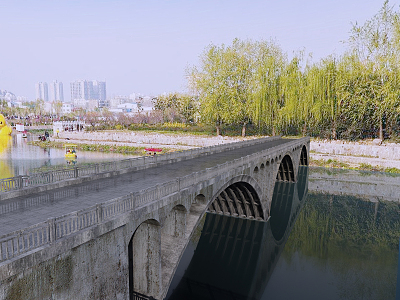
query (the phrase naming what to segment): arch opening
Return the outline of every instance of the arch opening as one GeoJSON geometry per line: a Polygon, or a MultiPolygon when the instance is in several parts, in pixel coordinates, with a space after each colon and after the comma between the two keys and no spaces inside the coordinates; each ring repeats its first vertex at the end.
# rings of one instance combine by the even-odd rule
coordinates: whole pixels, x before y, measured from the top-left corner
{"type": "Polygon", "coordinates": [[[295,182],[294,169],[291,157],[289,155],[285,155],[280,163],[277,175],[276,180],[281,181],[295,182]]]}
{"type": "Polygon", "coordinates": [[[264,215],[260,199],[256,191],[249,183],[243,182],[237,182],[229,186],[218,195],[212,202],[206,211],[222,214],[247,218],[253,219],[264,220],[264,215]]]}
{"type": "Polygon", "coordinates": [[[206,197],[202,194],[200,194],[195,197],[195,202],[197,203],[206,204],[206,197]]]}
{"type": "Polygon", "coordinates": [[[161,274],[160,263],[161,259],[160,224],[158,221],[151,219],[144,222],[136,229],[128,245],[129,273],[129,291],[130,299],[135,299],[136,292],[150,296],[158,297],[161,290],[161,274]],[[151,273],[152,280],[148,280],[147,275],[151,273]]]}

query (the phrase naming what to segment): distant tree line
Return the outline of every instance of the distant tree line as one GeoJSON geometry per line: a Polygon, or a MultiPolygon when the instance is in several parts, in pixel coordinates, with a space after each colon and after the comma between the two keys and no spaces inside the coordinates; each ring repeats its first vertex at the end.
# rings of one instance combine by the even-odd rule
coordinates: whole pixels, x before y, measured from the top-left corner
{"type": "Polygon", "coordinates": [[[379,12],[362,26],[354,24],[347,42],[349,50],[340,56],[332,55],[315,62],[303,52],[295,54],[290,59],[275,41],[255,41],[234,39],[231,45],[209,45],[201,55],[199,65],[191,67],[188,71],[189,84],[192,95],[171,94],[154,98],[155,108],[164,112],[164,118],[169,120],[173,119],[188,122],[200,122],[215,126],[218,135],[221,131],[221,126],[231,124],[239,125],[244,136],[249,124],[260,133],[275,135],[280,134],[308,134],[328,138],[361,139],[359,138],[394,136],[399,132],[400,110],[400,28],[399,13],[386,1],[379,12]]]}

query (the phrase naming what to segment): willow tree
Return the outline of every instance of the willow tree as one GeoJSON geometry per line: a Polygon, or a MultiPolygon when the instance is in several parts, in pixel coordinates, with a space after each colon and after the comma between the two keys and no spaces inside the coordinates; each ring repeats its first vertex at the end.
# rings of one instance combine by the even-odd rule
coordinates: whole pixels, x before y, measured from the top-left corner
{"type": "Polygon", "coordinates": [[[194,66],[188,72],[188,76],[190,80],[192,87],[195,91],[199,99],[199,108],[202,121],[216,126],[217,135],[220,135],[220,128],[222,124],[229,120],[229,106],[227,94],[227,88],[225,84],[226,70],[224,64],[224,56],[225,46],[209,45],[204,51],[200,57],[200,64],[198,67],[194,66]]]}
{"type": "Polygon", "coordinates": [[[252,80],[250,86],[252,92],[250,105],[251,111],[251,117],[254,123],[257,124],[258,128],[266,127],[271,128],[273,136],[279,123],[278,119],[277,112],[280,107],[280,102],[279,100],[281,96],[280,87],[280,78],[286,63],[286,56],[278,45],[272,41],[261,41],[253,44],[253,69],[252,80]]]}
{"type": "Polygon", "coordinates": [[[197,112],[197,103],[195,97],[187,94],[179,93],[169,93],[160,95],[152,99],[153,104],[155,110],[161,111],[163,116],[164,121],[177,121],[189,123],[195,121],[195,116],[197,112]]]}
{"type": "Polygon", "coordinates": [[[338,71],[337,61],[335,57],[330,56],[320,61],[320,73],[321,87],[319,91],[320,95],[319,98],[321,102],[318,106],[320,105],[321,113],[317,114],[321,120],[322,118],[328,121],[330,125],[331,131],[331,137],[336,140],[337,136],[337,124],[338,118],[340,114],[340,100],[338,97],[338,91],[340,83],[339,81],[340,75],[338,71]]]}
{"type": "Polygon", "coordinates": [[[225,96],[225,103],[229,105],[225,108],[230,112],[226,116],[225,120],[227,123],[240,124],[242,127],[242,136],[245,136],[246,132],[246,126],[251,120],[250,105],[251,91],[250,84],[252,80],[252,70],[253,66],[252,55],[252,43],[249,41],[240,41],[239,39],[235,39],[232,44],[223,51],[223,63],[222,67],[224,74],[225,96]]]}
{"type": "Polygon", "coordinates": [[[301,64],[302,60],[302,53],[295,55],[285,67],[280,81],[281,83],[280,107],[281,106],[280,112],[281,124],[283,126],[294,126],[301,130],[301,126],[305,136],[307,130],[307,126],[309,118],[309,114],[311,110],[308,104],[310,97],[306,97],[305,90],[306,83],[301,64]]]}
{"type": "Polygon", "coordinates": [[[225,123],[242,125],[242,135],[245,135],[246,130],[246,126],[250,120],[250,91],[249,84],[251,80],[252,67],[251,56],[249,54],[251,50],[251,43],[242,41],[235,39],[232,44],[227,46],[223,45],[219,46],[211,45],[202,53],[200,67],[193,67],[190,71],[190,79],[198,95],[200,104],[200,113],[203,121],[211,124],[215,124],[218,136],[220,133],[220,126],[225,123]]]}
{"type": "Polygon", "coordinates": [[[366,70],[371,73],[373,78],[380,77],[380,83],[372,85],[374,97],[375,118],[379,125],[379,138],[383,140],[383,124],[384,118],[389,118],[393,117],[393,104],[397,101],[392,97],[397,93],[392,89],[397,84],[393,84],[393,71],[397,66],[398,62],[399,38],[399,13],[394,11],[392,7],[389,6],[388,1],[385,1],[381,9],[374,17],[367,21],[362,25],[354,25],[349,39],[349,43],[353,52],[358,56],[361,63],[364,64],[366,70]]]}

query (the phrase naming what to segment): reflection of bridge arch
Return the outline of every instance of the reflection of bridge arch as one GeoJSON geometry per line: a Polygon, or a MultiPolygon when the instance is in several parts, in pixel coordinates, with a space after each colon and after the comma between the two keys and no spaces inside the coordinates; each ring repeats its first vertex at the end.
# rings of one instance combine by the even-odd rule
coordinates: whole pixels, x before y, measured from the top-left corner
{"type": "Polygon", "coordinates": [[[260,199],[261,191],[256,181],[250,176],[243,175],[239,177],[234,178],[224,185],[213,199],[208,207],[208,211],[227,215],[258,219],[259,220],[264,220],[264,214],[260,199]]]}
{"type": "Polygon", "coordinates": [[[288,226],[291,213],[292,209],[292,205],[294,193],[295,185],[294,183],[285,182],[281,181],[277,181],[275,184],[271,206],[270,217],[270,221],[272,233],[276,241],[280,241],[284,235],[288,226]]]}
{"type": "Polygon", "coordinates": [[[307,150],[305,145],[303,145],[300,156],[300,165],[304,166],[308,166],[308,155],[307,150]]]}
{"type": "Polygon", "coordinates": [[[308,166],[299,166],[298,177],[297,186],[298,196],[300,201],[301,201],[306,198],[306,196],[308,192],[308,173],[309,169],[308,166]]]}

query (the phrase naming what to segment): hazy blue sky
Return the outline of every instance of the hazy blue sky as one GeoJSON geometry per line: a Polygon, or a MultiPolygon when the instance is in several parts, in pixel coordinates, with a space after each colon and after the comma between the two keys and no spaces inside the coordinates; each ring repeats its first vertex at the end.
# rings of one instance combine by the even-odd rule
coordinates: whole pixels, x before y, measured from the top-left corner
{"type": "Polygon", "coordinates": [[[35,83],[40,81],[51,82],[56,79],[64,83],[64,97],[70,100],[70,82],[80,79],[95,80],[107,80],[107,96],[128,95],[133,92],[156,95],[165,92],[184,91],[186,86],[185,68],[198,63],[198,57],[208,44],[229,44],[235,38],[257,40],[275,38],[287,53],[303,49],[314,54],[315,60],[333,53],[342,53],[346,46],[340,42],[347,39],[352,22],[362,23],[377,13],[383,4],[383,0],[266,0],[262,1],[242,0],[158,0],[47,0],[0,0],[0,89],[5,89],[19,96],[26,96],[32,101],[35,97],[35,83]]]}

